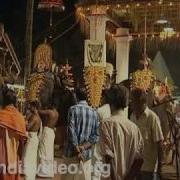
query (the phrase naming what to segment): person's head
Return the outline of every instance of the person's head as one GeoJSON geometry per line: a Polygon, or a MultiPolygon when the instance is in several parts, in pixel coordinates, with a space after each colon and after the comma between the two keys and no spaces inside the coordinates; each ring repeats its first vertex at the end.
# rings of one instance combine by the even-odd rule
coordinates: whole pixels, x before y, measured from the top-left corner
{"type": "Polygon", "coordinates": [[[131,103],[133,112],[138,113],[140,113],[144,111],[147,106],[147,96],[146,92],[141,89],[134,89],[133,91],[132,89],[131,96],[131,103]]]}
{"type": "Polygon", "coordinates": [[[110,88],[112,83],[112,79],[114,68],[112,64],[110,63],[106,63],[106,68],[105,72],[106,74],[105,89],[109,89],[110,88]]]}
{"type": "Polygon", "coordinates": [[[76,96],[78,101],[86,100],[87,98],[86,89],[84,88],[77,88],[76,91],[76,96]]]}
{"type": "Polygon", "coordinates": [[[7,89],[4,90],[3,95],[3,107],[5,107],[9,105],[13,105],[16,106],[17,100],[16,93],[12,90],[7,88],[7,89]]]}
{"type": "Polygon", "coordinates": [[[102,92],[101,103],[101,105],[108,104],[106,97],[106,96],[108,89],[104,89],[102,92]]]}
{"type": "Polygon", "coordinates": [[[142,58],[139,63],[139,69],[142,70],[146,70],[150,68],[150,64],[151,60],[150,59],[147,55],[148,54],[143,54],[142,58]]]}
{"type": "Polygon", "coordinates": [[[41,104],[37,101],[32,101],[27,104],[29,104],[29,108],[31,112],[33,112],[39,109],[40,105],[41,104]]]}
{"type": "Polygon", "coordinates": [[[129,90],[124,86],[117,84],[115,85],[113,85],[110,89],[106,91],[105,96],[106,102],[110,105],[111,109],[111,111],[123,110],[124,109],[128,106],[129,100],[129,90]]]}

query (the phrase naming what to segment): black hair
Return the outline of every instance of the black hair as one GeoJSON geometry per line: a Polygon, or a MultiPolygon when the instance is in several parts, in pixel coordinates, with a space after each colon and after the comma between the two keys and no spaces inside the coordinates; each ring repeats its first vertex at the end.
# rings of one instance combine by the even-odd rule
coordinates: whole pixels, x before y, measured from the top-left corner
{"type": "Polygon", "coordinates": [[[129,91],[125,86],[118,84],[114,84],[116,85],[113,85],[110,89],[105,92],[105,96],[106,102],[112,106],[112,105],[117,109],[123,109],[127,107],[129,102],[129,91]]]}
{"type": "Polygon", "coordinates": [[[16,93],[12,90],[7,88],[3,90],[3,105],[4,107],[12,104],[15,106],[16,106],[17,100],[16,93]]]}
{"type": "Polygon", "coordinates": [[[132,89],[131,96],[133,99],[134,100],[136,100],[141,102],[145,104],[147,104],[147,99],[148,101],[146,92],[141,89],[137,88],[133,90],[132,89]]]}
{"type": "Polygon", "coordinates": [[[76,96],[79,101],[84,100],[88,99],[87,98],[86,89],[84,88],[77,88],[76,91],[76,96]]]}
{"type": "Polygon", "coordinates": [[[40,102],[36,101],[30,101],[29,104],[30,106],[36,108],[37,110],[40,106],[40,102]]]}

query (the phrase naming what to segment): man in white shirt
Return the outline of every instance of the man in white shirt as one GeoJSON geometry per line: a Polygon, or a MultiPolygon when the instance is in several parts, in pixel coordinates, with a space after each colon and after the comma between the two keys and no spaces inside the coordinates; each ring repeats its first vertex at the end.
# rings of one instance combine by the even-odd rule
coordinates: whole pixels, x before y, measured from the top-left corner
{"type": "Polygon", "coordinates": [[[127,107],[129,94],[127,89],[123,86],[119,85],[113,85],[108,91],[106,95],[107,101],[111,108],[112,116],[105,121],[102,121],[100,125],[100,142],[99,140],[100,147],[100,151],[103,158],[103,162],[110,165],[111,170],[110,175],[110,180],[131,180],[135,178],[136,174],[140,169],[143,161],[142,160],[141,154],[143,147],[143,143],[142,139],[141,134],[137,126],[126,118],[125,119],[124,113],[127,113],[123,110],[127,107]]]}
{"type": "Polygon", "coordinates": [[[141,132],[144,142],[144,149],[143,154],[144,162],[142,167],[140,176],[137,180],[152,180],[157,178],[157,172],[160,176],[161,170],[161,161],[162,149],[163,135],[160,123],[160,121],[157,115],[151,110],[147,107],[147,96],[145,92],[140,89],[136,89],[132,91],[131,96],[133,112],[131,116],[131,120],[138,126],[141,132]]]}

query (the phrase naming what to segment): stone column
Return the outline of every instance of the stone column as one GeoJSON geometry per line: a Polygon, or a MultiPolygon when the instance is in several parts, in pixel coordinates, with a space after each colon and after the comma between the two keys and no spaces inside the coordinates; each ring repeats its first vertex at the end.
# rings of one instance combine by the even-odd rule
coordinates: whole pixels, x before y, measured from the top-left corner
{"type": "Polygon", "coordinates": [[[88,18],[90,22],[90,40],[96,40],[104,42],[105,41],[106,27],[106,22],[108,19],[104,14],[100,14],[98,15],[92,15],[88,16],[88,18]]]}
{"type": "MultiPolygon", "coordinates": [[[[116,37],[115,35],[116,45],[116,83],[120,83],[120,82],[129,78],[129,55],[130,45],[130,41],[132,38],[133,37],[129,36],[129,29],[125,28],[118,28],[116,31],[116,37]]],[[[126,118],[128,117],[128,108],[125,109],[124,118],[126,118]]]]}
{"type": "Polygon", "coordinates": [[[116,83],[119,83],[124,80],[128,79],[129,73],[129,55],[130,45],[130,41],[132,38],[133,37],[129,36],[129,29],[125,28],[118,28],[116,31],[115,39],[116,41],[116,74],[117,72],[116,79],[116,83]]]}

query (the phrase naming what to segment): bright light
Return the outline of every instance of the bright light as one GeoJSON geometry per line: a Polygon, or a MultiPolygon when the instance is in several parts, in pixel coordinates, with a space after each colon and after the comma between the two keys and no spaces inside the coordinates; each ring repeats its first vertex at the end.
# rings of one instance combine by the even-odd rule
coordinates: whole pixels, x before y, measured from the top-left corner
{"type": "Polygon", "coordinates": [[[170,27],[166,27],[162,30],[165,32],[174,32],[174,28],[170,27]]]}
{"type": "Polygon", "coordinates": [[[166,38],[174,36],[176,33],[174,29],[175,28],[170,27],[170,25],[168,26],[163,28],[163,30],[160,34],[160,38],[162,39],[166,39],[166,38]]]}
{"type": "Polygon", "coordinates": [[[168,4],[171,6],[174,4],[171,2],[168,4]]]}
{"type": "Polygon", "coordinates": [[[165,24],[169,22],[164,18],[162,18],[158,20],[155,22],[158,24],[165,24]]]}

